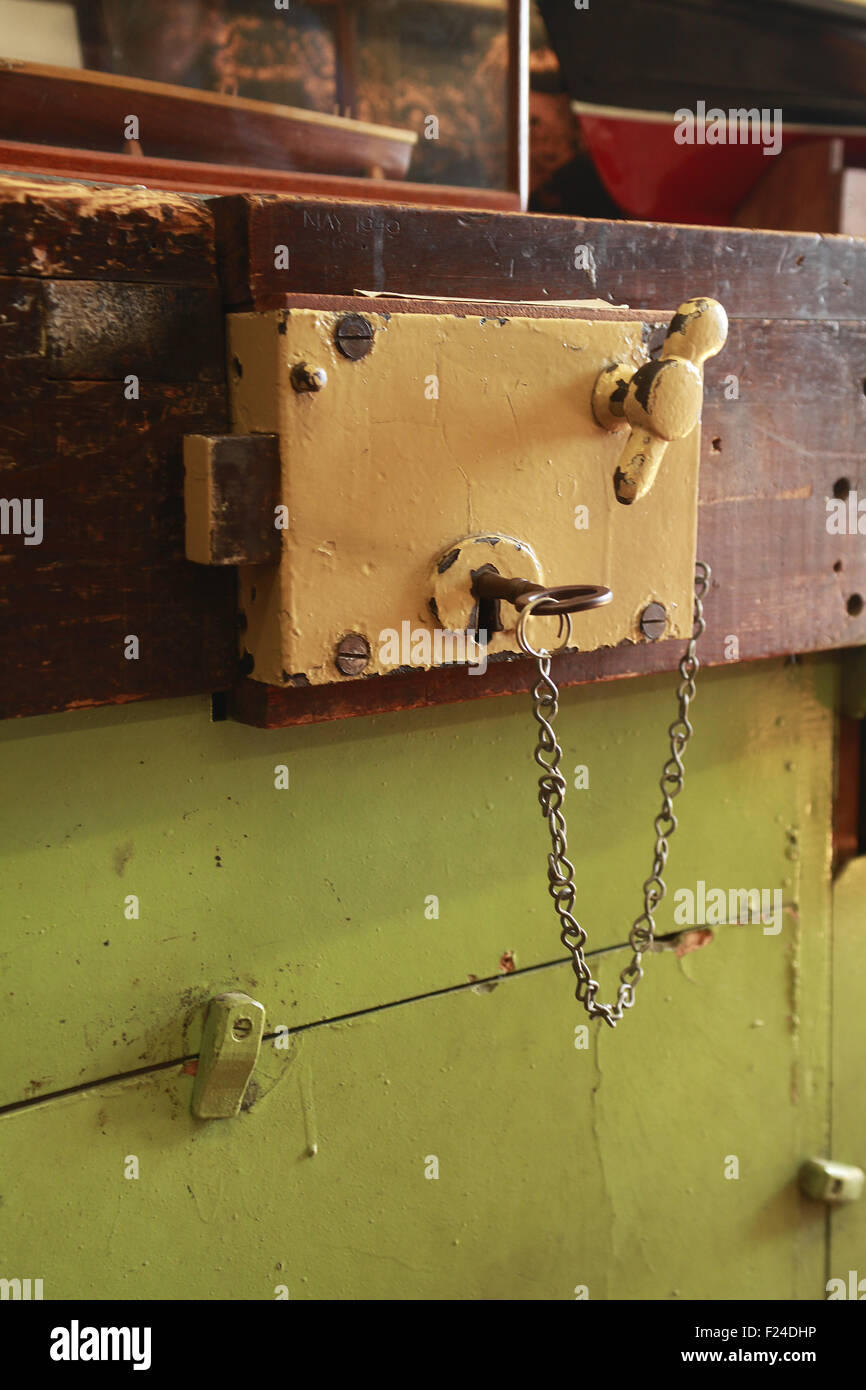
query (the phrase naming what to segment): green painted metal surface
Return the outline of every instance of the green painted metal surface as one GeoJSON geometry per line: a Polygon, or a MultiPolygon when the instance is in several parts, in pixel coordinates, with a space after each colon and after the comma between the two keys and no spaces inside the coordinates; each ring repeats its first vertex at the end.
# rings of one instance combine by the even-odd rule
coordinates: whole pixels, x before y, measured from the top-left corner
{"type": "MultiPolygon", "coordinates": [[[[573,1299],[583,1285],[591,1298],[815,1298],[823,1288],[824,1218],[798,1194],[795,1178],[800,1153],[823,1142],[826,1076],[809,1043],[797,1101],[790,1090],[795,1051],[790,1022],[790,960],[776,942],[733,927],[712,947],[678,961],[672,952],[658,957],[627,1027],[599,1035],[587,1050],[576,1050],[567,965],[507,980],[488,995],[463,993],[422,1001],[304,1033],[289,1054],[264,1059],[269,1090],[238,1120],[195,1121],[188,1112],[192,1078],[163,1073],[22,1111],[0,1122],[3,1187],[0,1234],[5,1271],[44,1279],[45,1297],[269,1299],[283,1283],[292,1298],[573,1299]],[[724,1177],[731,1155],[739,1158],[739,1178],[724,1177]],[[137,1158],[139,1177],[124,1176],[137,1158]]],[[[602,982],[611,989],[621,952],[601,964],[602,982]]]]}
{"type": "MultiPolygon", "coordinates": [[[[0,1057],[0,1105],[196,1052],[207,998],[238,988],[265,1003],[269,1028],[304,1024],[496,974],[504,953],[514,952],[518,969],[564,956],[546,887],[546,829],[536,801],[533,724],[528,696],[467,705],[276,732],[210,722],[202,700],[72,714],[5,725],[0,734],[7,789],[0,829],[5,885],[0,994],[8,1036],[21,1040],[0,1057]],[[289,789],[274,788],[277,766],[288,767],[289,789]],[[139,919],[125,917],[129,895],[139,897],[139,919]]],[[[795,843],[809,835],[809,873],[823,873],[828,839],[834,669],[819,663],[703,672],[668,878],[670,884],[781,887],[789,900],[803,871],[795,843]]],[[[672,678],[658,678],[566,691],[559,721],[567,768],[588,767],[589,788],[569,792],[567,810],[578,881],[578,910],[593,949],[623,943],[641,904],[641,886],[649,871],[667,727],[675,713],[672,678]]],[[[670,903],[660,914],[660,931],[675,929],[670,903]]]]}
{"type": "MultiPolygon", "coordinates": [[[[46,1297],[271,1298],[285,1284],[292,1298],[572,1298],[585,1285],[591,1298],[812,1298],[824,1296],[825,1216],[797,1192],[799,1162],[829,1145],[830,843],[835,663],[817,660],[703,672],[668,887],[779,888],[785,904],[777,935],[757,924],[717,926],[711,943],[679,957],[672,948],[649,955],[636,1006],[615,1032],[576,1034],[583,1022],[545,888],[545,828],[536,806],[529,700],[519,698],[273,733],[209,722],[202,701],[64,716],[6,727],[5,924],[0,961],[6,1044],[0,1055],[0,1097],[5,1105],[195,1053],[206,999],[228,988],[246,990],[266,1005],[267,1029],[298,1028],[285,1052],[267,1040],[240,1117],[202,1122],[189,1115],[193,1075],[179,1066],[29,1105],[0,1117],[0,1276],[44,1278],[46,1297]],[[484,993],[466,981],[494,975],[508,950],[518,970],[484,993]],[[140,918],[124,918],[126,895],[140,897],[140,918]],[[289,790],[275,789],[275,766],[289,767],[289,790]],[[439,918],[424,916],[428,896],[439,897],[439,918]]],[[[670,677],[568,691],[559,718],[568,766],[588,765],[589,789],[570,791],[568,808],[582,919],[594,948],[622,946],[648,870],[666,728],[674,714],[670,677]]],[[[618,948],[597,962],[605,996],[628,957],[618,948]]],[[[660,932],[677,931],[670,900],[658,915],[660,932]]]]}
{"type": "MultiPolygon", "coordinates": [[[[833,903],[833,994],[832,1111],[831,1146],[824,1152],[841,1162],[852,1164],[866,1170],[866,1048],[863,1041],[862,1017],[866,986],[866,856],[850,861],[835,884],[833,903]]],[[[866,1298],[866,1196],[855,1204],[833,1210],[830,1219],[830,1243],[827,1279],[842,1280],[846,1298],[856,1287],[858,1300],[866,1298]]],[[[840,1294],[838,1284],[833,1292],[840,1294]]]]}

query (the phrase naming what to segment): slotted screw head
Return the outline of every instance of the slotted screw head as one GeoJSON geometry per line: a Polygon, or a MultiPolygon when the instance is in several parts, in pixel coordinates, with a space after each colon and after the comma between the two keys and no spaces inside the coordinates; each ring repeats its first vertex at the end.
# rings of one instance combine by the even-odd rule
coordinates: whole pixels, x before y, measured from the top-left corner
{"type": "Polygon", "coordinates": [[[653,602],[646,607],[640,617],[640,628],[643,635],[652,641],[657,640],[664,635],[667,623],[666,610],[659,602],[653,602]]]}
{"type": "Polygon", "coordinates": [[[352,360],[360,360],[372,349],[374,334],[373,325],[360,314],[349,313],[342,316],[337,323],[334,335],[335,345],[342,355],[352,360]]]}
{"type": "Polygon", "coordinates": [[[357,675],[363,672],[369,663],[371,652],[370,644],[362,634],[352,632],[342,639],[338,646],[335,661],[338,670],[344,675],[357,675]]]}

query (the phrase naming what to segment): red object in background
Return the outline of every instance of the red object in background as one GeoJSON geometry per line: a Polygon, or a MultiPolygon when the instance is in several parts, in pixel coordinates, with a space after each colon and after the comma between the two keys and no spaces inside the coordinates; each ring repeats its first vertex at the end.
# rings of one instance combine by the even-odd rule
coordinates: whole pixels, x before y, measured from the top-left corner
{"type": "MultiPolygon", "coordinates": [[[[762,144],[678,144],[673,136],[678,124],[672,113],[631,111],[574,102],[574,106],[593,162],[606,189],[627,217],[640,220],[723,226],[731,225],[736,211],[770,167],[774,155],[765,153],[762,144]]],[[[844,140],[846,166],[866,168],[866,128],[783,123],[781,150],[820,138],[844,140]]]]}

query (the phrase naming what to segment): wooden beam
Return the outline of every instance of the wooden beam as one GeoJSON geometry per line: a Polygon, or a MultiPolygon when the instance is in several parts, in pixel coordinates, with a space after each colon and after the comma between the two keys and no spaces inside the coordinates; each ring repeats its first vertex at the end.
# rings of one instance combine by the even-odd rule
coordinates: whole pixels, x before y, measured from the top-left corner
{"type": "Polygon", "coordinates": [[[269,308],[287,294],[351,294],[357,290],[510,301],[600,298],[610,303],[649,309],[662,308],[699,294],[719,298],[732,318],[858,319],[866,302],[866,251],[857,238],[590,220],[538,214],[465,212],[401,205],[238,195],[215,201],[215,216],[228,306],[269,308]],[[275,246],[289,247],[289,267],[275,269],[275,246]]]}
{"type": "MultiPolygon", "coordinates": [[[[184,554],[182,438],[185,434],[220,435],[229,431],[221,342],[223,314],[217,291],[213,205],[172,195],[0,181],[0,353],[0,495],[45,500],[44,539],[29,547],[16,535],[0,535],[4,578],[0,648],[4,677],[0,714],[6,717],[107,702],[230,689],[239,680],[237,603],[232,568],[192,565],[184,554]],[[139,400],[125,398],[126,373],[141,377],[139,400]],[[139,637],[140,658],[127,660],[123,644],[130,633],[139,637]],[[157,310],[170,329],[154,336],[157,310]]],[[[827,500],[865,499],[866,243],[853,238],[673,228],[294,199],[259,214],[267,202],[239,199],[217,208],[226,285],[238,287],[244,274],[243,234],[252,234],[255,293],[280,297],[265,264],[266,237],[287,232],[306,258],[287,278],[303,290],[293,302],[341,308],[347,301],[319,297],[380,263],[386,284],[400,267],[401,289],[434,295],[453,281],[471,304],[376,300],[375,309],[507,314],[559,312],[508,303],[513,288],[561,291],[584,273],[549,270],[592,231],[598,284],[571,288],[644,307],[649,329],[689,293],[716,293],[733,313],[728,345],[707,367],[697,552],[714,567],[702,659],[714,663],[866,645],[866,555],[857,528],[838,535],[828,528],[827,500]],[[226,240],[233,223],[242,240],[226,240]]],[[[483,677],[447,669],[278,692],[248,682],[239,689],[237,709],[256,723],[291,723],[527,689],[532,667],[520,660],[491,664],[483,677]]],[[[682,647],[661,641],[559,659],[559,675],[565,684],[675,668],[682,647]]]]}

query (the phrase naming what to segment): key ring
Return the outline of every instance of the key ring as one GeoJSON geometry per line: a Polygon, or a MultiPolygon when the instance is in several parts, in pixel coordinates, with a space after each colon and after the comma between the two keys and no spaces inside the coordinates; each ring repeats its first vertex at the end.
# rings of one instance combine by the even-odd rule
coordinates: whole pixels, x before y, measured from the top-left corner
{"type": "Polygon", "coordinates": [[[525,629],[527,619],[533,615],[536,604],[547,598],[546,590],[540,593],[531,595],[526,604],[520,608],[516,631],[518,643],[525,654],[539,660],[547,659],[565,650],[569,644],[572,636],[572,625],[570,613],[559,613],[559,631],[558,635],[561,639],[564,628],[566,633],[565,639],[558,648],[551,652],[546,649],[535,650],[526,638],[525,629]]]}
{"type": "Polygon", "coordinates": [[[612,600],[612,591],[602,586],[560,586],[552,589],[529,590],[512,600],[519,613],[517,625],[517,641],[525,654],[539,660],[547,660],[567,649],[572,637],[571,612],[583,611],[606,604],[612,600]],[[531,616],[557,616],[559,620],[559,638],[566,634],[559,647],[551,651],[533,648],[526,636],[526,621],[531,616]]]}

